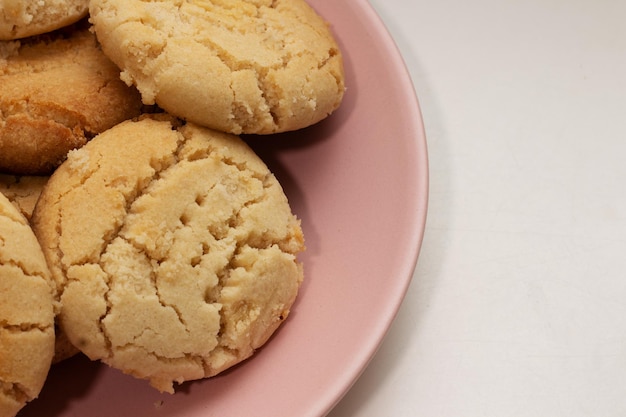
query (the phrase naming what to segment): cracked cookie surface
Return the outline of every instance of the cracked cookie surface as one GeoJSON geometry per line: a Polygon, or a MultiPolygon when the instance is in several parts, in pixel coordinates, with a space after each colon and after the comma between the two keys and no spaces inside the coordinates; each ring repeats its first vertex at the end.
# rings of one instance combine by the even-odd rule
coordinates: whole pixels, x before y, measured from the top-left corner
{"type": "Polygon", "coordinates": [[[303,0],[179,0],[157,1],[131,0],[92,0],[90,4],[91,20],[104,51],[122,70],[122,77],[127,83],[136,85],[146,104],[156,104],[178,117],[225,132],[264,134],[300,129],[324,119],[340,105],[344,91],[344,73],[341,52],[326,22],[303,0]]]}
{"type": "Polygon", "coordinates": [[[82,21],[77,24],[53,33],[18,41],[0,42],[0,170],[10,173],[28,175],[47,175],[64,160],[68,151],[83,145],[92,137],[122,121],[139,115],[143,106],[138,92],[124,84],[119,78],[120,71],[101,51],[94,34],[90,32],[88,22],[82,21]]]}
{"type": "Polygon", "coordinates": [[[295,255],[305,248],[299,221],[292,213],[281,186],[265,165],[242,140],[237,137],[160,115],[124,122],[96,137],[81,149],[74,151],[50,178],[33,215],[33,227],[41,242],[57,286],[57,296],[61,302],[60,324],[72,343],[92,359],[98,359],[135,377],[147,379],[158,390],[173,392],[173,383],[212,376],[251,356],[285,320],[296,297],[304,273],[295,255]]]}
{"type": "Polygon", "coordinates": [[[26,220],[4,195],[0,193],[0,417],[14,416],[25,404],[38,396],[48,374],[54,352],[54,308],[50,274],[40,246],[26,220]]]}
{"type": "Polygon", "coordinates": [[[45,33],[74,23],[87,15],[89,0],[83,0],[0,0],[0,40],[12,40],[45,33]]]}

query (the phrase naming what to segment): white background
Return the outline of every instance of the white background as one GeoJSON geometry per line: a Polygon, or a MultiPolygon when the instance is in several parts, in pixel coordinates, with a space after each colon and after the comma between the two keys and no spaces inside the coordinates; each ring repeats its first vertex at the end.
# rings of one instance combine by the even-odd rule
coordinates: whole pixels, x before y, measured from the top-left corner
{"type": "Polygon", "coordinates": [[[398,316],[379,351],[356,384],[331,413],[329,417],[473,416],[626,416],[626,2],[618,0],[370,0],[399,46],[412,77],[425,120],[430,162],[430,201],[426,232],[416,272],[398,316]]]}

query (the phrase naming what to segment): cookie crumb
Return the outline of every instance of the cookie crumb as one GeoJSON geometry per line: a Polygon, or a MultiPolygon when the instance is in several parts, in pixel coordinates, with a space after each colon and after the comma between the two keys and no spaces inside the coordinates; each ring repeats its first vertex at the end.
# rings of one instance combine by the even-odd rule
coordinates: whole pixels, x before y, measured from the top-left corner
{"type": "Polygon", "coordinates": [[[85,150],[78,149],[74,149],[69,151],[67,157],[68,167],[73,171],[83,174],[86,172],[89,165],[89,153],[85,150]]]}

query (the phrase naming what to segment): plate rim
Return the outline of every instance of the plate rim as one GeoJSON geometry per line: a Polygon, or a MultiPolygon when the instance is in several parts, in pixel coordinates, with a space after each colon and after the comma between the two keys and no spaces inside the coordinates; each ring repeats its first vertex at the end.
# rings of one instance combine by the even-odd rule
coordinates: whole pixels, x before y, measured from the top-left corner
{"type": "Polygon", "coordinates": [[[429,205],[430,177],[428,147],[424,121],[419,100],[414,83],[405,60],[396,42],[384,21],[371,4],[369,0],[359,0],[355,2],[362,10],[369,23],[374,24],[378,40],[385,45],[391,61],[401,77],[399,81],[407,88],[406,104],[410,104],[408,111],[413,117],[408,118],[412,123],[410,131],[414,133],[412,142],[415,147],[417,157],[417,179],[418,189],[412,197],[418,210],[416,214],[412,219],[416,227],[411,244],[411,250],[406,250],[413,255],[402,267],[402,285],[399,285],[398,297],[388,304],[385,319],[380,321],[380,328],[377,337],[372,337],[370,346],[363,349],[364,354],[361,365],[350,371],[344,370],[343,374],[347,376],[344,380],[341,388],[330,392],[336,393],[327,400],[328,406],[313,415],[317,417],[323,417],[332,411],[351,389],[365,371],[378,352],[386,337],[399,311],[414,277],[424,238],[429,205]]]}

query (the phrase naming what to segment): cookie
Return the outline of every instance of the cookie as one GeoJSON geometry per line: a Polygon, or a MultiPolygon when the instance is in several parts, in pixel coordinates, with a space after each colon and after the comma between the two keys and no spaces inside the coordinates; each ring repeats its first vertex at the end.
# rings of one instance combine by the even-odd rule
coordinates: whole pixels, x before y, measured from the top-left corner
{"type": "Polygon", "coordinates": [[[122,123],[99,135],[79,150],[73,151],[51,177],[41,196],[33,217],[33,227],[42,244],[58,289],[57,295],[61,303],[60,325],[73,344],[93,360],[99,360],[136,377],[146,379],[160,391],[173,392],[173,383],[213,376],[251,356],[272,334],[287,317],[303,278],[303,269],[296,256],[304,247],[302,230],[279,183],[258,156],[238,137],[188,123],[184,124],[165,115],[152,116],[122,123]]]}
{"type": "Polygon", "coordinates": [[[12,40],[45,33],[64,27],[76,22],[87,15],[89,0],[48,0],[44,1],[38,0],[0,0],[0,40],[12,40]]]}
{"type": "Polygon", "coordinates": [[[195,0],[147,1],[135,0],[92,0],[90,4],[91,20],[104,51],[122,70],[122,77],[126,82],[137,86],[146,104],[155,103],[172,114],[189,121],[229,133],[267,134],[300,129],[324,119],[340,105],[344,91],[344,72],[341,52],[326,22],[303,0],[263,0],[249,1],[195,0]]]}
{"type": "Polygon", "coordinates": [[[0,417],[14,416],[28,402],[37,397],[46,379],[54,352],[54,307],[50,273],[40,246],[26,220],[4,195],[0,194],[0,417]]]}
{"type": "MultiPolygon", "coordinates": [[[[42,191],[48,180],[48,177],[40,176],[19,176],[0,174],[0,191],[18,210],[27,220],[30,220],[35,206],[42,191]]],[[[55,327],[55,354],[52,362],[57,363],[74,355],[79,352],[69,341],[63,332],[59,329],[55,327]]]]}
{"type": "Polygon", "coordinates": [[[126,86],[119,78],[120,71],[101,51],[94,34],[90,32],[86,22],[50,34],[13,42],[0,42],[0,172],[27,175],[47,175],[65,159],[68,151],[84,145],[90,138],[122,121],[140,115],[142,108],[141,98],[136,89],[126,86]]]}

